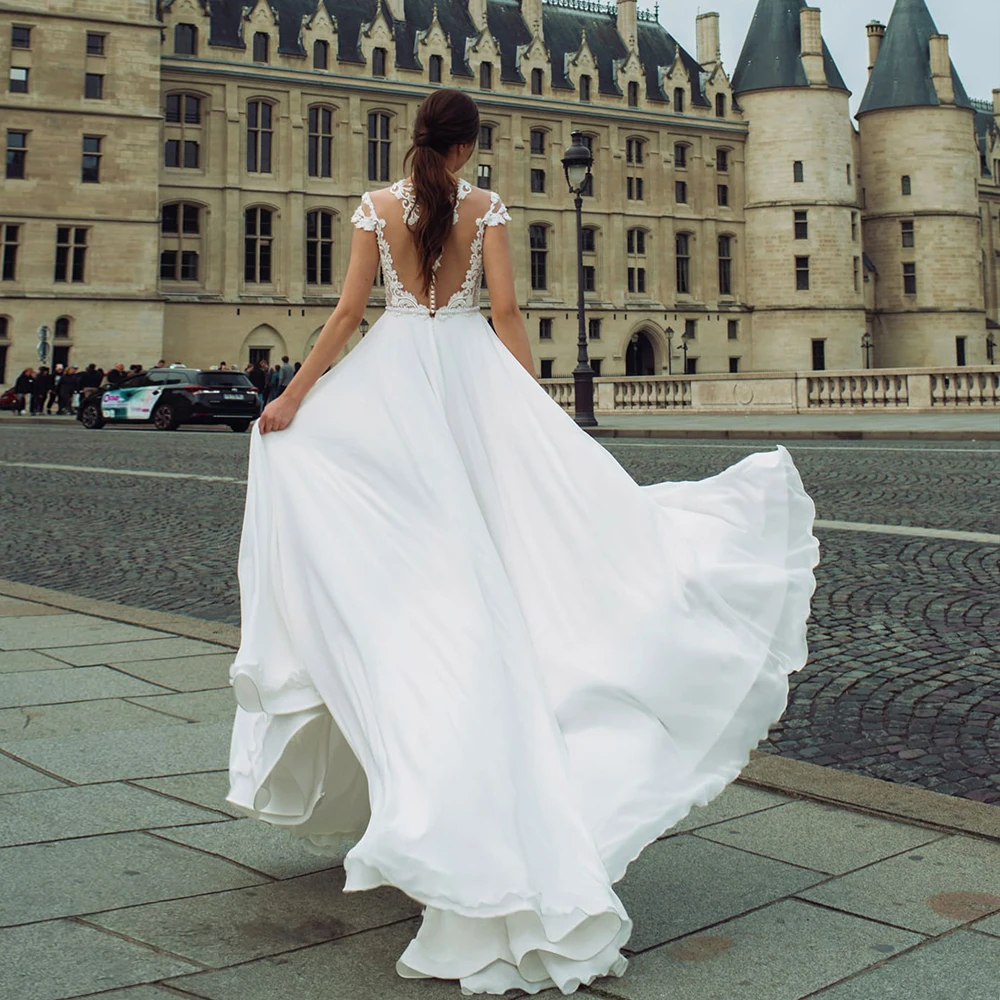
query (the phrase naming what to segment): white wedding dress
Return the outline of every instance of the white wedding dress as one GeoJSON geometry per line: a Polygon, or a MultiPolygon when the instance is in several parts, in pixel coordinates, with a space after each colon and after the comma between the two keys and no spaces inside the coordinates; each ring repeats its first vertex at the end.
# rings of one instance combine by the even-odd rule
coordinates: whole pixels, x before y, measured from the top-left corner
{"type": "Polygon", "coordinates": [[[497,196],[462,183],[434,287],[455,290],[434,315],[414,292],[415,256],[404,213],[415,211],[406,183],[392,188],[366,196],[352,221],[378,239],[388,308],[360,344],[313,386],[288,429],[263,436],[254,428],[239,564],[243,638],[231,674],[238,704],[232,740],[230,804],[333,855],[343,854],[348,892],[392,884],[425,905],[422,926],[397,963],[400,976],[458,979],[465,994],[558,988],[566,994],[600,976],[623,974],[631,922],[612,887],[645,846],[732,781],[786,706],[789,673],[802,667],[818,546],[811,532],[815,510],[785,449],[754,454],[711,479],[639,487],[602,446],[577,427],[506,349],[478,310],[484,232],[510,219],[497,196]]]}

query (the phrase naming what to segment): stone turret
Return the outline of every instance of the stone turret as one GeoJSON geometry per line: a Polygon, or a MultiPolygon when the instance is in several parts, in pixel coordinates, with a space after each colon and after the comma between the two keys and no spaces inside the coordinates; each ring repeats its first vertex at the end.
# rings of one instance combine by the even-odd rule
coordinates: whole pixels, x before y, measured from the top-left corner
{"type": "Polygon", "coordinates": [[[985,362],[985,323],[977,184],[980,161],[972,138],[975,112],[949,56],[947,36],[940,35],[924,0],[897,0],[857,115],[860,127],[863,184],[866,196],[863,224],[866,251],[876,267],[873,313],[877,360],[881,366],[941,366],[985,362]]]}
{"type": "Polygon", "coordinates": [[[801,0],[760,0],[733,77],[733,90],[750,123],[746,147],[746,228],[748,292],[753,308],[754,369],[858,368],[861,363],[860,343],[865,329],[858,194],[854,182],[854,137],[848,103],[850,94],[822,37],[820,11],[801,0]]]}
{"type": "Polygon", "coordinates": [[[697,15],[696,23],[697,35],[697,57],[699,64],[704,68],[711,70],[721,62],[720,29],[720,16],[716,11],[697,15]]]}

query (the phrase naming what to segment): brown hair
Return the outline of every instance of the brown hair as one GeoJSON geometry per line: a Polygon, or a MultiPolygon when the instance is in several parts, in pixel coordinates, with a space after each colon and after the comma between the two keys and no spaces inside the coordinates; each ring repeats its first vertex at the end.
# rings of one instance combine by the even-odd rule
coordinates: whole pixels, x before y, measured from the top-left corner
{"type": "Polygon", "coordinates": [[[452,229],[457,188],[445,165],[446,156],[454,146],[475,141],[479,133],[479,113],[475,102],[464,92],[452,89],[442,89],[436,91],[421,104],[416,116],[412,143],[404,159],[404,170],[410,160],[415,202],[419,209],[419,219],[407,223],[417,245],[424,292],[428,291],[433,275],[434,266],[452,229]]]}

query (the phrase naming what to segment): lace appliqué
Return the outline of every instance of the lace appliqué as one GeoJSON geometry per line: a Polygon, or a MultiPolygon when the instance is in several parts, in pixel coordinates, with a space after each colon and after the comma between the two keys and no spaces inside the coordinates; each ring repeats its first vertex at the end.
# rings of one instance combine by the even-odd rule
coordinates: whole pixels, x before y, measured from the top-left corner
{"type": "Polygon", "coordinates": [[[485,214],[476,220],[477,229],[470,248],[470,262],[463,284],[453,295],[448,305],[448,308],[479,309],[479,298],[483,269],[483,251],[485,228],[505,224],[510,221],[510,216],[496,192],[491,192],[490,204],[485,214]]]}
{"type": "Polygon", "coordinates": [[[405,290],[396,272],[390,248],[384,234],[385,220],[378,216],[369,193],[365,192],[362,196],[362,202],[353,215],[351,221],[357,228],[375,232],[380,255],[380,259],[386,293],[386,305],[392,308],[420,310],[424,308],[413,294],[405,290]]]}

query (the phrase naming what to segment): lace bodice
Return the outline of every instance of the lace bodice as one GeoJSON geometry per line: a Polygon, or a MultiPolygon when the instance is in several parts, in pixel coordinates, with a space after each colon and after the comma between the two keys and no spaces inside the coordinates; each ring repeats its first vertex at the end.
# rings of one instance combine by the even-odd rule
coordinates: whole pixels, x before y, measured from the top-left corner
{"type": "Polygon", "coordinates": [[[398,180],[388,190],[393,200],[379,212],[370,192],[365,193],[351,220],[356,228],[374,232],[377,239],[388,309],[418,311],[431,315],[446,312],[475,311],[479,309],[479,296],[483,271],[483,246],[486,227],[508,223],[510,217],[498,194],[489,191],[489,204],[483,204],[481,196],[476,196],[477,208],[468,199],[474,188],[464,180],[459,180],[454,210],[452,235],[435,265],[428,303],[422,302],[419,294],[407,288],[399,273],[409,274],[411,283],[417,284],[417,253],[407,226],[419,217],[419,208],[414,201],[412,185],[407,180],[398,180]],[[439,287],[446,291],[454,289],[441,306],[438,294],[439,287]]]}

